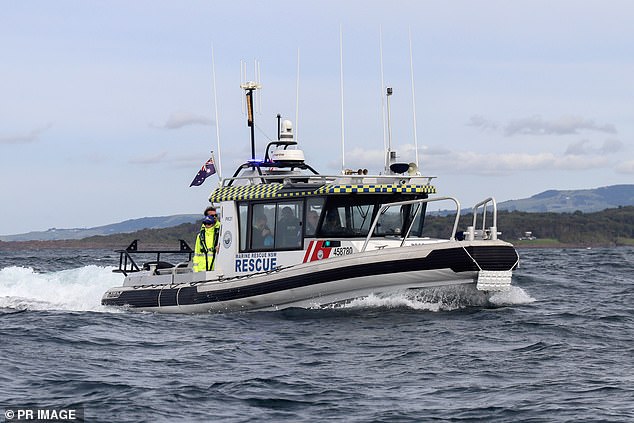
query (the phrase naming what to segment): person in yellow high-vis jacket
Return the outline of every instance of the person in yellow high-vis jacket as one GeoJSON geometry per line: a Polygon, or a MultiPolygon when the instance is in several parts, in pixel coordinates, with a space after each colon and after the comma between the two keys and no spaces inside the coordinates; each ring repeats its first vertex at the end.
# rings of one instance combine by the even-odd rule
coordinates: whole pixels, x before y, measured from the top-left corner
{"type": "Polygon", "coordinates": [[[218,242],[220,227],[220,222],[216,220],[215,214],[205,216],[201,229],[196,239],[195,249],[195,253],[193,261],[193,270],[196,272],[213,270],[215,266],[215,259],[218,248],[218,242]]]}

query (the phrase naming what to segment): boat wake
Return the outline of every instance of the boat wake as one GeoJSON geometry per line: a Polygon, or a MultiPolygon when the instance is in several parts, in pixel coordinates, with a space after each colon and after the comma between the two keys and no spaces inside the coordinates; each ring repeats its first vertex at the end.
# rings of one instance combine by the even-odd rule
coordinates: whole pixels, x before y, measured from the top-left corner
{"type": "Polygon", "coordinates": [[[39,273],[31,268],[25,267],[12,266],[0,269],[0,311],[11,312],[18,310],[48,310],[112,312],[112,308],[102,306],[100,302],[104,290],[116,284],[121,284],[122,276],[111,271],[115,268],[90,265],[84,267],[48,273],[39,273]]]}
{"type": "MultiPolygon", "coordinates": [[[[37,273],[33,268],[13,266],[0,269],[0,314],[26,310],[51,310],[74,311],[112,312],[113,308],[100,305],[100,301],[104,290],[111,286],[121,283],[121,275],[112,272],[114,267],[90,266],[47,273],[37,273]]],[[[444,287],[398,291],[387,294],[375,294],[345,302],[319,308],[338,309],[382,308],[396,309],[401,308],[436,312],[443,311],[450,311],[472,307],[499,307],[509,305],[526,304],[537,301],[519,287],[513,286],[507,291],[494,293],[490,296],[472,286],[450,286],[444,287]]]]}
{"type": "Polygon", "coordinates": [[[366,297],[356,299],[342,304],[335,305],[331,308],[403,308],[436,312],[445,311],[450,311],[472,307],[498,307],[510,305],[526,304],[537,301],[519,287],[512,285],[508,291],[494,293],[492,296],[471,286],[448,286],[444,287],[406,290],[392,293],[380,294],[372,294],[366,297]]]}

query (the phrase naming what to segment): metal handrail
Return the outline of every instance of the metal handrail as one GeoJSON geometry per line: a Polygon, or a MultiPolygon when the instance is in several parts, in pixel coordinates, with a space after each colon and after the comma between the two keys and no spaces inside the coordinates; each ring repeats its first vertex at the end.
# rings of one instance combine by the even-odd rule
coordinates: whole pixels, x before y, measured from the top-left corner
{"type": "Polygon", "coordinates": [[[294,180],[321,182],[325,183],[334,181],[338,179],[357,179],[362,180],[368,178],[376,178],[401,181],[406,180],[416,179],[427,179],[426,184],[429,185],[432,179],[437,178],[434,176],[421,176],[385,175],[313,175],[303,174],[291,175],[280,174],[276,175],[254,175],[231,177],[223,178],[221,182],[221,187],[227,186],[229,182],[240,180],[244,180],[253,181],[286,179],[292,182],[294,180]]]}
{"type": "Polygon", "coordinates": [[[486,218],[488,203],[492,203],[493,213],[492,227],[491,235],[492,239],[497,239],[497,205],[496,200],[492,197],[488,197],[488,198],[480,202],[473,206],[473,228],[475,229],[477,226],[478,209],[481,207],[483,208],[482,215],[482,233],[484,234],[486,227],[486,218]]]}
{"type": "MultiPolygon", "coordinates": [[[[455,240],[455,236],[457,231],[460,215],[461,206],[458,200],[453,197],[436,197],[434,198],[430,198],[389,203],[382,205],[373,222],[360,252],[365,252],[368,244],[376,228],[379,219],[384,211],[385,210],[390,207],[414,204],[419,204],[440,201],[452,200],[456,206],[456,216],[450,238],[451,241],[455,240]]],[[[405,235],[401,243],[401,247],[408,237],[415,219],[422,208],[423,207],[419,207],[415,214],[405,235]]]]}

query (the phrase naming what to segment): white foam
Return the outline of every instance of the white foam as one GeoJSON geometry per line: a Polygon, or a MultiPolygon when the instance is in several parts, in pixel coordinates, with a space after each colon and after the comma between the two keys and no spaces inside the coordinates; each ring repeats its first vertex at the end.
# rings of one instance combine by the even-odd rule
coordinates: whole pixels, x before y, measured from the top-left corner
{"type": "Polygon", "coordinates": [[[0,307],[17,309],[44,310],[95,311],[113,311],[100,304],[102,295],[108,288],[122,284],[122,275],[112,272],[113,267],[103,267],[90,265],[84,267],[48,273],[37,273],[32,268],[12,266],[0,269],[0,307]]]}
{"type": "Polygon", "coordinates": [[[489,299],[490,302],[496,305],[502,306],[503,305],[510,305],[527,304],[532,303],[536,301],[536,299],[532,297],[525,291],[521,288],[516,286],[511,286],[509,290],[497,292],[492,295],[489,299]]]}
{"type": "Polygon", "coordinates": [[[344,308],[405,308],[435,312],[444,311],[450,311],[470,307],[484,306],[492,304],[499,306],[506,305],[533,303],[535,299],[531,297],[521,288],[513,286],[507,291],[496,293],[490,296],[486,293],[478,290],[473,286],[459,285],[461,286],[453,286],[402,291],[382,294],[373,294],[336,306],[344,308]]]}
{"type": "Polygon", "coordinates": [[[405,293],[394,293],[390,295],[379,295],[371,294],[366,297],[355,299],[343,305],[342,308],[409,308],[417,310],[436,311],[440,311],[442,307],[441,302],[423,301],[413,298],[405,293]]]}

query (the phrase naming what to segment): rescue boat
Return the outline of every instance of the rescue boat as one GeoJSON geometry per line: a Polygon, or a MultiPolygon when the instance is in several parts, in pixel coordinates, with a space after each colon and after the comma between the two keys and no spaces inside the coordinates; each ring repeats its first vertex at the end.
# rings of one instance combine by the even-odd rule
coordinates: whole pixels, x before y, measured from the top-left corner
{"type": "MultiPolygon", "coordinates": [[[[496,201],[491,196],[473,206],[473,223],[462,231],[457,231],[462,207],[455,197],[438,196],[432,182],[435,177],[421,176],[414,163],[395,163],[396,155],[388,151],[385,173],[370,176],[365,169],[343,171],[341,175],[322,175],[308,164],[294,137],[290,121],[278,122],[278,139],[267,145],[263,160],[255,160],[252,116],[248,116],[251,128],[252,158],[241,165],[231,177],[223,178],[209,197],[209,202],[217,207],[220,216],[219,247],[212,271],[194,272],[192,266],[193,251],[184,240],[177,250],[147,251],[139,249],[136,240],[126,250],[120,250],[119,268],[114,270],[125,275],[123,285],[109,289],[102,297],[102,305],[126,307],[135,310],[168,313],[197,313],[254,310],[276,310],[291,307],[320,307],[370,295],[402,290],[454,285],[471,285],[487,293],[509,290],[512,280],[512,271],[519,266],[519,257],[513,245],[498,238],[496,201]],[[440,201],[454,205],[455,219],[451,231],[443,239],[426,236],[425,218],[429,204],[440,201]],[[154,254],[154,260],[139,265],[135,257],[154,254]],[[175,257],[176,263],[166,261],[166,257],[175,257]]],[[[256,87],[245,88],[250,95],[256,87]]]]}

